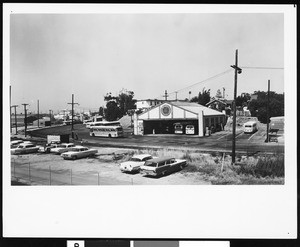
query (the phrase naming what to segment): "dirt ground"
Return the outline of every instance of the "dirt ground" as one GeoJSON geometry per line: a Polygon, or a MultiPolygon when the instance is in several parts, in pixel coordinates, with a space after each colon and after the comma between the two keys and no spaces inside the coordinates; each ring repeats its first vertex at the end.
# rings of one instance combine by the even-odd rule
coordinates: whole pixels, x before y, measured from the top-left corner
{"type": "Polygon", "coordinates": [[[53,173],[58,172],[62,172],[71,170],[74,175],[78,174],[95,177],[100,173],[101,181],[112,181],[107,183],[110,184],[155,185],[193,185],[210,184],[210,182],[204,180],[201,174],[189,172],[180,171],[158,178],[144,177],[138,173],[136,174],[130,174],[122,173],[119,168],[119,163],[125,160],[133,154],[136,150],[116,148],[94,148],[98,150],[98,154],[93,158],[87,158],[75,160],[65,160],[58,155],[52,154],[43,154],[39,153],[35,154],[19,155],[11,155],[12,171],[12,175],[14,169],[18,169],[23,166],[24,167],[30,163],[31,174],[35,171],[46,171],[50,169],[53,173]]]}

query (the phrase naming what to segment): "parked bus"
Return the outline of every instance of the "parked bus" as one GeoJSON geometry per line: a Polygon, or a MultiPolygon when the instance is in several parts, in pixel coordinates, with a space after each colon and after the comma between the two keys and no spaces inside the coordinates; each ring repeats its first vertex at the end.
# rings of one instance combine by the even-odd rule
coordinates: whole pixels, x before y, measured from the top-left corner
{"type": "Polygon", "coordinates": [[[188,135],[193,134],[191,135],[195,134],[195,129],[194,125],[191,124],[191,122],[177,122],[179,123],[174,123],[174,133],[177,134],[186,134],[188,135]]]}
{"type": "Polygon", "coordinates": [[[277,117],[271,117],[270,120],[270,132],[278,132],[279,130],[284,131],[284,116],[281,116],[277,117]]]}
{"type": "Polygon", "coordinates": [[[183,134],[183,125],[180,123],[174,123],[174,133],[177,134],[183,134]]]}
{"type": "Polygon", "coordinates": [[[94,136],[107,137],[122,137],[123,135],[123,130],[122,126],[94,126],[90,127],[90,136],[96,137],[94,136]]]}
{"type": "Polygon", "coordinates": [[[251,121],[244,123],[244,133],[253,133],[257,131],[258,130],[257,123],[256,121],[251,121]]]}
{"type": "Polygon", "coordinates": [[[120,122],[118,121],[99,121],[97,122],[93,122],[89,124],[89,127],[87,124],[87,128],[93,127],[96,126],[121,126],[120,122]]]}
{"type": "Polygon", "coordinates": [[[189,135],[194,135],[195,133],[195,129],[194,125],[186,125],[186,134],[189,135]]]}

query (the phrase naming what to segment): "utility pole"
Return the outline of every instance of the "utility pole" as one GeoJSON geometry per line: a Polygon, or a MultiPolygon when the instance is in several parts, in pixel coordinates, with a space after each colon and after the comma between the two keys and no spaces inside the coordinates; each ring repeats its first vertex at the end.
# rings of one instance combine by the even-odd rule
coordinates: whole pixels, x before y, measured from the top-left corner
{"type": "Polygon", "coordinates": [[[49,109],[49,113],[50,125],[51,127],[51,113],[54,111],[50,110],[49,109]]]}
{"type": "Polygon", "coordinates": [[[166,89],[165,92],[165,96],[164,94],[165,100],[166,102],[168,97],[167,91],[166,89]]]}
{"type": "Polygon", "coordinates": [[[268,80],[268,89],[267,104],[267,138],[265,142],[269,142],[269,102],[270,98],[269,100],[270,96],[270,80],[268,80]]]}
{"type": "Polygon", "coordinates": [[[22,104],[24,107],[24,112],[25,116],[24,120],[25,126],[25,138],[27,134],[27,108],[26,110],[27,105],[30,105],[28,104],[24,104],[26,103],[22,104]]]}
{"type": "Polygon", "coordinates": [[[10,105],[10,133],[12,133],[12,116],[11,107],[12,109],[11,102],[11,84],[9,88],[10,92],[9,90],[10,105]]]}
{"type": "Polygon", "coordinates": [[[39,127],[39,100],[37,100],[37,113],[38,121],[37,119],[38,123],[38,129],[39,127]]]}
{"type": "Polygon", "coordinates": [[[10,107],[13,108],[14,108],[15,121],[15,125],[16,135],[17,133],[17,120],[16,111],[16,107],[18,107],[18,105],[14,105],[10,107]]]}
{"type": "Polygon", "coordinates": [[[189,91],[189,100],[190,102],[191,91],[189,91]]]}
{"type": "Polygon", "coordinates": [[[235,65],[231,65],[231,67],[235,70],[234,79],[234,92],[233,109],[233,123],[232,128],[233,126],[232,144],[232,165],[235,165],[235,160],[236,136],[236,104],[237,86],[237,74],[242,72],[242,69],[238,67],[238,50],[236,50],[235,57],[235,65]]]}
{"type": "Polygon", "coordinates": [[[178,92],[176,91],[175,93],[176,97],[175,95],[175,99],[177,102],[177,96],[178,92]]]}
{"type": "Polygon", "coordinates": [[[223,99],[225,99],[225,88],[223,86],[223,99]]]}
{"type": "Polygon", "coordinates": [[[74,103],[74,94],[72,94],[72,103],[67,103],[72,105],[72,118],[71,125],[72,123],[71,129],[71,134],[73,139],[74,137],[74,106],[75,104],[80,105],[78,103],[74,103]]]}

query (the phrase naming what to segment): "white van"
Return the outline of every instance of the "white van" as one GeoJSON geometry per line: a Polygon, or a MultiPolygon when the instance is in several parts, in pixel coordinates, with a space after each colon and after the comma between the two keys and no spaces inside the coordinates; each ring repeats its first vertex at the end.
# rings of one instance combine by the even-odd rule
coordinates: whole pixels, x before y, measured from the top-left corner
{"type": "Polygon", "coordinates": [[[258,130],[257,123],[256,121],[251,121],[244,123],[244,133],[253,133],[257,131],[258,130]]]}

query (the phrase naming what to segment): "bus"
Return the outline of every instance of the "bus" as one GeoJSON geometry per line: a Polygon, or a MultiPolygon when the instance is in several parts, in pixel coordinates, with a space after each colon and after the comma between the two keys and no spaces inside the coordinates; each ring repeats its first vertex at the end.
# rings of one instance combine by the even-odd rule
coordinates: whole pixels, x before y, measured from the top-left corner
{"type": "Polygon", "coordinates": [[[244,123],[244,133],[253,133],[257,131],[258,130],[257,123],[256,121],[251,121],[244,123]]]}
{"type": "Polygon", "coordinates": [[[97,122],[92,122],[87,125],[87,129],[88,128],[96,126],[121,126],[120,122],[118,121],[99,121],[97,122]]]}
{"type": "Polygon", "coordinates": [[[183,134],[183,125],[180,123],[174,123],[174,133],[177,134],[183,134]]]}
{"type": "Polygon", "coordinates": [[[189,135],[194,135],[195,133],[195,129],[194,125],[189,125],[191,124],[187,125],[186,126],[186,134],[189,135]]]}
{"type": "Polygon", "coordinates": [[[95,137],[97,136],[102,137],[110,137],[108,138],[115,137],[123,137],[123,130],[122,126],[94,126],[90,127],[90,136],[95,137]]]}
{"type": "Polygon", "coordinates": [[[195,129],[194,125],[191,124],[191,122],[176,122],[178,123],[174,123],[174,133],[177,134],[184,134],[191,135],[195,134],[195,129]]]}
{"type": "Polygon", "coordinates": [[[281,116],[277,117],[271,117],[270,120],[270,130],[268,131],[273,132],[284,131],[284,116],[281,116]]]}

